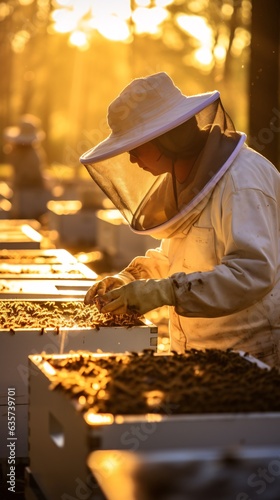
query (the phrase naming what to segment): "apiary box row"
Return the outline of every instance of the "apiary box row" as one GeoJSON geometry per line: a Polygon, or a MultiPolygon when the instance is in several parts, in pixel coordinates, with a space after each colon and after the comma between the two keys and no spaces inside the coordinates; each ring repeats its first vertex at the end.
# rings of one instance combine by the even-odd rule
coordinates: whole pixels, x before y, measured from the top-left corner
{"type": "MultiPolygon", "coordinates": [[[[66,294],[69,295],[68,290],[72,288],[74,293],[84,285],[84,291],[86,291],[86,284],[82,285],[82,281],[95,281],[98,275],[87,266],[78,262],[76,258],[69,252],[63,249],[28,250],[20,249],[12,252],[6,249],[0,251],[0,290],[7,299],[9,294],[12,296],[17,293],[31,295],[35,297],[46,296],[50,296],[52,289],[55,296],[60,289],[62,293],[67,290],[66,294]],[[74,281],[70,286],[70,280],[74,281]],[[63,282],[59,286],[59,280],[63,282]],[[80,284],[77,283],[80,279],[80,284]],[[46,281],[50,282],[48,285],[46,281]]],[[[88,283],[87,287],[89,288],[91,283],[88,283]]]]}
{"type": "Polygon", "coordinates": [[[67,353],[71,351],[78,351],[82,349],[88,351],[95,352],[99,350],[105,352],[109,351],[116,353],[132,351],[138,352],[146,348],[156,349],[157,343],[157,328],[144,320],[141,325],[131,327],[113,326],[102,326],[98,329],[89,327],[63,328],[57,329],[47,328],[43,331],[39,328],[26,328],[17,329],[12,332],[8,330],[0,330],[1,347],[0,354],[0,364],[2,372],[0,383],[0,404],[4,404],[6,400],[6,390],[9,385],[16,388],[16,401],[20,404],[26,404],[28,401],[28,355],[43,352],[48,354],[67,353]]]}
{"type": "Polygon", "coordinates": [[[0,222],[0,249],[40,249],[42,240],[42,236],[39,231],[40,231],[41,226],[39,222],[35,220],[31,219],[2,219],[0,222]]]}
{"type": "MultiPolygon", "coordinates": [[[[28,404],[29,400],[28,393],[28,355],[45,352],[50,354],[65,353],[82,349],[95,352],[99,350],[116,352],[137,351],[148,348],[157,349],[157,327],[144,319],[136,326],[129,327],[123,326],[85,326],[86,321],[80,327],[77,320],[76,326],[68,327],[60,326],[60,319],[57,320],[57,326],[44,328],[28,326],[28,308],[31,322],[32,320],[32,307],[53,303],[59,305],[73,302],[69,299],[56,299],[50,301],[40,300],[17,301],[19,300],[8,301],[2,300],[1,305],[2,309],[0,331],[0,363],[1,369],[0,392],[1,420],[1,434],[0,457],[4,457],[7,450],[3,440],[7,427],[6,415],[7,411],[7,391],[9,387],[15,388],[15,399],[17,410],[24,414],[24,421],[27,422],[28,404]],[[25,327],[14,328],[10,329],[8,319],[7,328],[3,328],[3,308],[5,303],[20,307],[17,318],[21,318],[21,311],[27,323],[25,327]]],[[[27,426],[25,426],[25,432],[21,432],[18,436],[18,449],[24,452],[24,457],[28,456],[27,435],[27,426]]],[[[82,300],[77,298],[74,305],[82,304],[82,300]]],[[[65,314],[67,320],[68,309],[65,314]]]]}
{"type": "Polygon", "coordinates": [[[39,249],[41,245],[42,237],[39,233],[29,226],[24,224],[21,229],[15,228],[10,229],[2,232],[0,238],[0,248],[3,249],[39,249]]]}
{"type": "Polygon", "coordinates": [[[79,280],[71,279],[38,279],[34,280],[30,279],[14,279],[16,280],[9,279],[5,280],[0,278],[0,292],[2,296],[2,299],[19,299],[23,300],[30,299],[44,299],[46,300],[56,298],[78,298],[83,299],[87,291],[90,287],[93,281],[83,279],[79,280]]]}
{"type": "Polygon", "coordinates": [[[66,264],[70,263],[73,264],[77,263],[77,259],[68,251],[64,249],[60,248],[54,249],[18,249],[15,251],[11,252],[4,249],[0,249],[0,264],[4,263],[25,265],[28,264],[66,264]]]}
{"type": "MultiPolygon", "coordinates": [[[[50,357],[32,355],[29,359],[30,382],[29,444],[30,450],[30,470],[35,481],[47,499],[62,498],[63,494],[75,497],[78,484],[95,487],[91,472],[102,482],[103,477],[109,481],[114,462],[110,460],[101,466],[98,453],[107,450],[120,450],[136,453],[156,453],[187,452],[197,454],[217,450],[221,456],[231,450],[238,450],[242,453],[248,448],[257,450],[260,455],[267,448],[273,449],[275,453],[280,450],[280,436],[279,432],[280,412],[249,413],[201,414],[177,415],[172,413],[172,408],[166,414],[148,413],[139,415],[100,413],[90,408],[85,412],[81,411],[83,386],[77,387],[76,395],[71,396],[59,387],[50,390],[50,385],[55,381],[56,369],[51,360],[62,360],[70,357],[78,359],[80,353],[74,353],[68,356],[55,355],[50,357]]],[[[93,354],[92,358],[110,358],[113,354],[93,354]]]]}
{"type": "Polygon", "coordinates": [[[8,280],[9,279],[52,279],[82,279],[95,280],[97,277],[96,273],[85,265],[77,262],[73,263],[55,264],[17,264],[4,262],[0,264],[0,278],[8,280]]]}

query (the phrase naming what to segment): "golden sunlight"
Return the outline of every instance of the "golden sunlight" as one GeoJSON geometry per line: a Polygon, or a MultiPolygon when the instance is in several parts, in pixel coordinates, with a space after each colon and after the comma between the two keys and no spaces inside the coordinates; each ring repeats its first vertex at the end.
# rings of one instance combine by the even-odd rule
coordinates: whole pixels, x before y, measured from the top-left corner
{"type": "Polygon", "coordinates": [[[52,376],[56,375],[56,370],[46,361],[44,361],[42,367],[45,372],[49,375],[52,376]]]}
{"type": "Polygon", "coordinates": [[[150,5],[150,0],[135,0],[135,5],[137,5],[139,7],[149,7],[150,5]]]}
{"type": "Polygon", "coordinates": [[[232,43],[231,52],[235,57],[239,57],[244,49],[246,47],[250,45],[251,36],[250,35],[249,31],[243,28],[237,28],[235,31],[235,35],[232,43]]]}
{"type": "Polygon", "coordinates": [[[128,39],[130,35],[130,31],[127,22],[119,17],[113,14],[112,14],[99,20],[96,27],[100,34],[106,38],[113,41],[124,41],[128,39]]]}
{"type": "Polygon", "coordinates": [[[23,52],[26,45],[30,38],[30,34],[28,31],[24,30],[19,30],[11,39],[11,44],[12,48],[15,53],[19,53],[23,52]]]}
{"type": "Polygon", "coordinates": [[[216,45],[214,49],[214,55],[216,59],[216,60],[220,61],[224,61],[226,57],[227,52],[225,47],[221,45],[216,45]]]}
{"type": "Polygon", "coordinates": [[[211,46],[213,42],[213,35],[212,30],[205,18],[199,16],[180,14],[177,17],[177,23],[184,31],[192,36],[201,42],[201,44],[211,46]]]}
{"type": "Polygon", "coordinates": [[[213,53],[212,53],[214,42],[213,31],[205,18],[195,15],[191,15],[179,14],[176,19],[176,21],[180,28],[198,41],[199,47],[194,50],[192,57],[194,66],[198,67],[205,72],[210,71],[214,63],[213,53]]]}
{"type": "Polygon", "coordinates": [[[70,0],[57,0],[53,3],[60,5],[61,6],[68,6],[72,3],[71,2],[70,0]]]}
{"type": "MultiPolygon", "coordinates": [[[[132,43],[134,35],[143,35],[147,34],[156,37],[162,36],[163,43],[171,48],[183,50],[184,39],[177,34],[176,30],[163,30],[164,23],[171,18],[171,13],[167,8],[177,0],[117,0],[57,0],[52,0],[53,10],[51,16],[53,32],[68,34],[68,43],[82,50],[87,50],[90,46],[94,33],[98,33],[108,40],[116,42],[132,43]]],[[[216,63],[220,68],[224,65],[229,47],[229,34],[226,24],[218,27],[217,34],[206,17],[200,15],[204,3],[203,0],[192,0],[188,5],[193,14],[185,14],[184,11],[174,14],[174,22],[184,34],[189,36],[191,53],[187,52],[183,58],[184,64],[190,64],[206,74],[210,72],[216,63]]],[[[243,28],[236,28],[231,46],[231,53],[232,57],[238,57],[250,43],[250,36],[247,30],[243,28]]],[[[220,10],[223,21],[229,20],[233,13],[233,5],[229,2],[225,2],[220,10]]],[[[14,50],[20,52],[23,48],[25,41],[22,36],[14,40],[14,50]]]]}
{"type": "Polygon", "coordinates": [[[89,47],[88,39],[86,34],[83,31],[77,30],[75,31],[74,31],[70,34],[69,41],[70,44],[77,47],[82,48],[85,50],[89,47]]]}
{"type": "Polygon", "coordinates": [[[211,50],[207,47],[202,47],[195,51],[195,57],[200,64],[204,66],[210,66],[213,59],[213,58],[211,50]]]}
{"type": "Polygon", "coordinates": [[[77,23],[77,19],[73,12],[63,8],[64,9],[59,9],[54,11],[51,16],[54,21],[55,22],[53,27],[56,32],[61,33],[66,33],[76,29],[77,23]]]}
{"type": "Polygon", "coordinates": [[[19,4],[23,6],[26,6],[32,4],[34,0],[19,0],[19,4]]]}
{"type": "Polygon", "coordinates": [[[94,30],[98,31],[102,36],[109,40],[126,42],[127,43],[132,41],[132,26],[134,33],[141,34],[141,33],[158,34],[161,32],[161,25],[170,15],[166,7],[171,4],[175,0],[157,0],[152,4],[150,0],[135,0],[133,10],[131,0],[118,0],[117,5],[116,2],[102,2],[99,0],[86,0],[82,1],[72,0],[53,0],[54,9],[51,15],[53,23],[52,27],[55,32],[62,33],[69,33],[69,43],[83,49],[87,48],[91,37],[94,30]],[[80,35],[84,32],[84,36],[80,35]]]}
{"type": "Polygon", "coordinates": [[[114,422],[114,418],[112,414],[107,413],[99,414],[94,413],[94,411],[90,409],[84,414],[84,418],[87,424],[92,425],[109,425],[113,423],[114,422]]]}
{"type": "Polygon", "coordinates": [[[164,20],[166,20],[169,15],[166,9],[160,8],[161,7],[143,8],[139,7],[133,12],[132,17],[135,27],[135,32],[138,34],[143,33],[147,33],[154,34],[158,32],[159,26],[164,20]]]}
{"type": "Polygon", "coordinates": [[[156,6],[161,7],[163,8],[168,6],[169,5],[173,4],[174,0],[155,0],[156,6]]]}

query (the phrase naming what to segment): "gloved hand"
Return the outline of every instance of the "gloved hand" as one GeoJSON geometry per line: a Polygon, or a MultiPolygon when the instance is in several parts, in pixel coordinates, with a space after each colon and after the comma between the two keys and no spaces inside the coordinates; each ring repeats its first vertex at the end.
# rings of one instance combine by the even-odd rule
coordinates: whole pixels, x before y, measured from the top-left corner
{"type": "Polygon", "coordinates": [[[121,287],[129,281],[119,275],[115,276],[108,276],[97,282],[89,288],[84,298],[84,304],[88,305],[89,304],[91,305],[95,303],[95,297],[98,296],[98,297],[103,296],[106,292],[115,288],[121,287]]]}
{"type": "Polygon", "coordinates": [[[175,305],[175,295],[173,287],[173,281],[169,278],[156,280],[152,279],[145,280],[143,279],[134,281],[118,288],[107,292],[101,297],[104,304],[100,312],[105,313],[109,312],[112,314],[136,313],[142,315],[152,310],[165,305],[175,305]]]}

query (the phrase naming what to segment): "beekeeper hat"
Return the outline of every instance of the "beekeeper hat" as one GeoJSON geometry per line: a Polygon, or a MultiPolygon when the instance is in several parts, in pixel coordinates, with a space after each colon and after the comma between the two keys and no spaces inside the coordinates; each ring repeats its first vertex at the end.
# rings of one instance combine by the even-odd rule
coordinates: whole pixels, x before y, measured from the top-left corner
{"type": "Polygon", "coordinates": [[[83,154],[80,158],[82,164],[92,164],[115,156],[133,149],[151,140],[180,125],[220,97],[219,91],[215,91],[191,96],[185,96],[164,71],[142,78],[134,79],[109,106],[108,110],[107,119],[111,132],[109,136],[97,145],[83,154]]]}
{"type": "Polygon", "coordinates": [[[8,127],[4,129],[4,139],[10,142],[24,145],[31,144],[34,142],[42,141],[45,137],[45,132],[41,128],[41,121],[35,116],[31,114],[24,114],[20,119],[19,125],[17,126],[8,127]]]}

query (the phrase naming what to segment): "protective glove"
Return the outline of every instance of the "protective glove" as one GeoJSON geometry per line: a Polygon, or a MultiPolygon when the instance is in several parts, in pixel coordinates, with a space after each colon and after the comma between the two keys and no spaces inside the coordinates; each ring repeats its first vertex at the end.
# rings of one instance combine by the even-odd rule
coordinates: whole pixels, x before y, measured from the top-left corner
{"type": "Polygon", "coordinates": [[[113,276],[108,276],[97,282],[89,288],[84,298],[84,304],[89,305],[95,304],[95,298],[103,296],[107,291],[120,287],[124,285],[130,281],[128,277],[124,274],[125,275],[120,274],[113,276]]]}
{"type": "Polygon", "coordinates": [[[152,310],[165,305],[175,305],[175,295],[173,287],[173,281],[169,278],[156,280],[152,279],[145,280],[143,279],[134,281],[125,285],[110,291],[109,291],[102,296],[103,305],[101,309],[102,313],[120,314],[135,313],[142,315],[152,310]]]}

